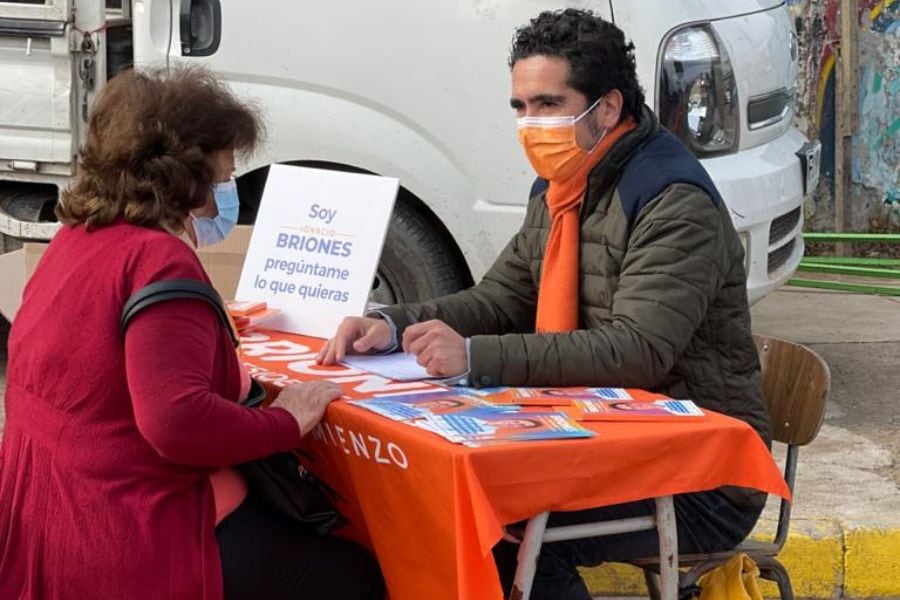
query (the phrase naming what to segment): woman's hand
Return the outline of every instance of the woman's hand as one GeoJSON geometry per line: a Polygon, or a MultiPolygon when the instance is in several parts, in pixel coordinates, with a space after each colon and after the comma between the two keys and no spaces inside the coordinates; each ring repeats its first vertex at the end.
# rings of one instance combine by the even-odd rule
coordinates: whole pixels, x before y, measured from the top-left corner
{"type": "Polygon", "coordinates": [[[295,418],[299,426],[302,436],[304,436],[316,426],[323,416],[328,404],[341,396],[341,390],[339,386],[331,382],[323,381],[294,384],[282,390],[271,406],[285,409],[295,418]]]}

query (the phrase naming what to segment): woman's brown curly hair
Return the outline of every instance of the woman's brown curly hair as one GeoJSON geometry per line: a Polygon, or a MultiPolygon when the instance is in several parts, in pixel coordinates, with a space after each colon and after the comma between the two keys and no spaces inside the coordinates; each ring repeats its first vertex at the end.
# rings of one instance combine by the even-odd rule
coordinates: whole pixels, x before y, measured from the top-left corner
{"type": "Polygon", "coordinates": [[[88,231],[108,225],[121,218],[135,225],[180,231],[189,211],[204,206],[214,184],[213,152],[231,148],[244,156],[254,151],[263,136],[263,125],[255,108],[239,100],[205,68],[181,68],[168,71],[128,71],[115,76],[98,96],[92,110],[86,142],[74,182],[62,195],[55,214],[65,224],[84,224],[88,231]]]}

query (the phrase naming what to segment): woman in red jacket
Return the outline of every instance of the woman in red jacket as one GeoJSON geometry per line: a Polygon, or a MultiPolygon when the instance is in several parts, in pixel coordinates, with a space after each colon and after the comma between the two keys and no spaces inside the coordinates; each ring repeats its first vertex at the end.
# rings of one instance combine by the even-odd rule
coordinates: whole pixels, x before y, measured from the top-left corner
{"type": "Polygon", "coordinates": [[[182,70],[167,74],[122,73],[112,80],[96,100],[77,178],[56,211],[64,226],[54,238],[28,284],[10,335],[5,431],[0,450],[0,599],[80,599],[379,598],[383,588],[376,562],[362,549],[337,537],[314,535],[246,500],[246,488],[235,472],[221,468],[295,448],[340,391],[332,383],[307,384],[286,388],[270,409],[248,409],[237,404],[247,383],[225,329],[209,306],[197,300],[174,300],[153,305],[136,314],[124,335],[118,325],[124,302],[151,282],[174,279],[209,280],[190,244],[210,243],[224,236],[236,221],[237,203],[230,180],[235,151],[251,152],[261,136],[258,117],[204,70],[182,70]],[[216,527],[216,512],[225,519],[216,527]]]}

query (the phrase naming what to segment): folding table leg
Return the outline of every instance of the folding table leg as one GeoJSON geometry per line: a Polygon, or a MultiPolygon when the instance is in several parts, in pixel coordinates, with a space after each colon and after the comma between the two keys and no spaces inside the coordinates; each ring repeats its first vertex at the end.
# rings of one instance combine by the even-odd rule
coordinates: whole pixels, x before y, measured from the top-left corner
{"type": "Polygon", "coordinates": [[[513,587],[510,594],[510,600],[528,600],[531,590],[536,569],[536,564],[540,551],[543,537],[549,515],[548,511],[534,517],[528,521],[517,555],[517,567],[513,587]]]}
{"type": "Polygon", "coordinates": [[[677,600],[679,579],[678,574],[678,553],[676,520],[672,495],[655,498],[656,508],[657,529],[660,543],[660,594],[661,600],[677,600]]]}

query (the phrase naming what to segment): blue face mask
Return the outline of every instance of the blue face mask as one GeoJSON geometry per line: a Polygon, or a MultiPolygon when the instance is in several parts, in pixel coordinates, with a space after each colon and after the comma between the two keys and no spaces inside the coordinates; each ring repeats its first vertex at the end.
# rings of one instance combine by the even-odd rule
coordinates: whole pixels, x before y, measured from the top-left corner
{"type": "Polygon", "coordinates": [[[191,215],[198,247],[209,246],[223,241],[236,225],[239,211],[239,199],[235,180],[233,178],[228,181],[216,184],[213,191],[218,214],[214,217],[195,217],[191,215]]]}

